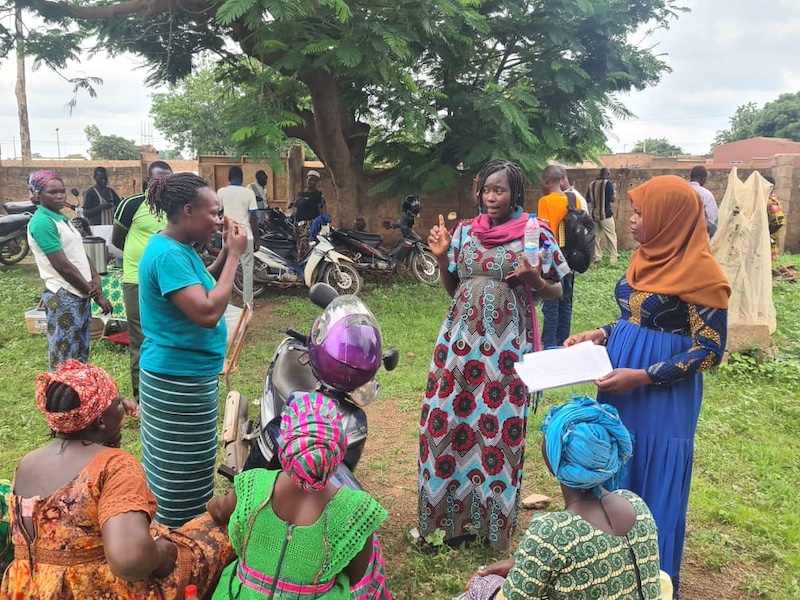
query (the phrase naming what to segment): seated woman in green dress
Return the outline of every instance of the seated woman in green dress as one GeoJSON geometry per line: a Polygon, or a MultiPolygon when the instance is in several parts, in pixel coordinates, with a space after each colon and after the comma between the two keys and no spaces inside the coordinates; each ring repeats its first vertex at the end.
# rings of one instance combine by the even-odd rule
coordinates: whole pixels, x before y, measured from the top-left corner
{"type": "Polygon", "coordinates": [[[329,481],[344,457],[347,438],[337,406],[322,394],[297,393],[291,396],[282,416],[279,455],[282,471],[259,469],[246,471],[235,478],[233,492],[209,502],[209,511],[217,522],[228,523],[230,538],[238,559],[223,572],[212,600],[278,598],[336,600],[389,598],[380,546],[375,532],[387,516],[386,510],[366,493],[345,487],[337,488],[329,481]]]}
{"type": "Polygon", "coordinates": [[[659,600],[662,596],[656,524],[644,501],[630,491],[622,490],[615,492],[624,465],[632,453],[632,439],[614,408],[585,397],[551,409],[542,428],[544,435],[542,450],[546,465],[559,481],[564,501],[564,510],[535,516],[523,537],[515,556],[480,568],[468,584],[464,598],[470,600],[528,600],[540,598],[578,600],[593,598],[632,600],[659,600]]]}

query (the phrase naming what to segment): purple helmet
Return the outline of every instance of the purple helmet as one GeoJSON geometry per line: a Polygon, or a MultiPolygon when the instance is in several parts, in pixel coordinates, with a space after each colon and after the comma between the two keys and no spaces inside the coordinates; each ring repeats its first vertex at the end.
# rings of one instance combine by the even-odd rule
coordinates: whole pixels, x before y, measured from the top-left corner
{"type": "Polygon", "coordinates": [[[376,318],[362,301],[353,295],[336,297],[316,320],[311,329],[309,340],[309,358],[314,373],[321,382],[335,389],[347,392],[353,391],[372,379],[380,366],[382,358],[382,337],[376,318]]]}

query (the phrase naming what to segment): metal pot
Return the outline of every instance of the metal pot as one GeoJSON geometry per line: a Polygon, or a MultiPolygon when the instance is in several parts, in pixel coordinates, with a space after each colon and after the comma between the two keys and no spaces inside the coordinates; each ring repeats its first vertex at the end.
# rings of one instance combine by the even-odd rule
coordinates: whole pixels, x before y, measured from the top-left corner
{"type": "Polygon", "coordinates": [[[107,266],[109,258],[108,248],[105,240],[101,237],[93,236],[83,238],[84,248],[88,258],[94,263],[96,269],[99,274],[106,274],[108,270],[107,266]]]}

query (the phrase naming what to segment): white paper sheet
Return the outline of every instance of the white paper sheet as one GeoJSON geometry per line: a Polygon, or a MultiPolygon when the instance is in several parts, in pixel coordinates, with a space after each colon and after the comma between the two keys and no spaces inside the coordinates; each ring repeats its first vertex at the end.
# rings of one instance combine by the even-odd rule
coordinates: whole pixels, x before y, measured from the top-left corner
{"type": "Polygon", "coordinates": [[[610,373],[613,369],[605,346],[595,345],[591,340],[565,348],[551,349],[533,353],[525,354],[522,362],[515,363],[515,370],[531,392],[579,384],[593,381],[610,373]]]}

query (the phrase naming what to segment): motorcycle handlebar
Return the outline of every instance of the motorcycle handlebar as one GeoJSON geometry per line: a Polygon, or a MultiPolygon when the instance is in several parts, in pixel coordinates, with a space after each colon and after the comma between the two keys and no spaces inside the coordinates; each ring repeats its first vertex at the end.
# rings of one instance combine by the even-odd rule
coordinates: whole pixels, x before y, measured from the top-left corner
{"type": "Polygon", "coordinates": [[[300,342],[305,345],[309,344],[308,343],[308,336],[292,328],[285,329],[287,335],[300,342]]]}

